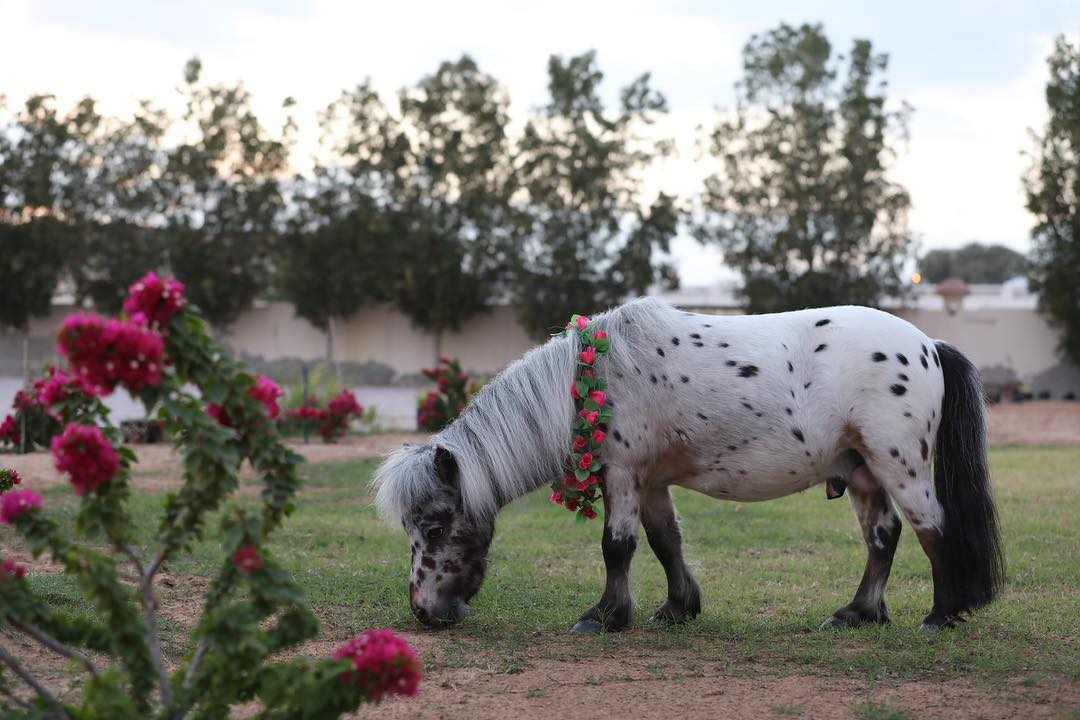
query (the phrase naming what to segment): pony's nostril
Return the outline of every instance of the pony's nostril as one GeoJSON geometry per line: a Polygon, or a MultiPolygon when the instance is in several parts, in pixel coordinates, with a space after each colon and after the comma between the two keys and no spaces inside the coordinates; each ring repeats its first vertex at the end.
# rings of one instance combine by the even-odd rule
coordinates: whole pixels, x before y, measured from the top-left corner
{"type": "Polygon", "coordinates": [[[430,623],[430,616],[427,610],[420,606],[414,605],[412,608],[412,612],[418,621],[426,625],[430,623]]]}

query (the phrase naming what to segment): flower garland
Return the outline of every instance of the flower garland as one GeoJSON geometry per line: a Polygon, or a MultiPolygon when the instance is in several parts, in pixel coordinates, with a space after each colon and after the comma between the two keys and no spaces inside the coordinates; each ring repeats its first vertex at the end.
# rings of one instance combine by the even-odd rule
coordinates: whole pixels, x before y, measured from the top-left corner
{"type": "Polygon", "coordinates": [[[606,332],[595,330],[589,317],[574,314],[561,336],[572,330],[577,332],[583,350],[578,353],[577,371],[570,390],[576,409],[576,419],[573,427],[574,435],[569,453],[567,474],[561,479],[552,483],[553,491],[550,500],[577,514],[580,521],[597,517],[594,505],[599,500],[598,491],[603,483],[603,465],[599,459],[599,449],[606,439],[606,429],[611,419],[611,411],[606,405],[607,381],[596,374],[596,362],[609,352],[610,342],[606,332]]]}

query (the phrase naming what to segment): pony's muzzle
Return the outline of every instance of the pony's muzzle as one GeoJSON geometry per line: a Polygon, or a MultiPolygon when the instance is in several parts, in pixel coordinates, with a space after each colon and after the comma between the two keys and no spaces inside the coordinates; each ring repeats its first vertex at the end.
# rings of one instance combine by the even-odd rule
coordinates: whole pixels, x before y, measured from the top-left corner
{"type": "Polygon", "coordinates": [[[455,624],[470,613],[471,609],[466,602],[458,600],[445,603],[441,603],[432,611],[419,605],[414,604],[411,609],[415,618],[426,627],[443,627],[455,624]]]}

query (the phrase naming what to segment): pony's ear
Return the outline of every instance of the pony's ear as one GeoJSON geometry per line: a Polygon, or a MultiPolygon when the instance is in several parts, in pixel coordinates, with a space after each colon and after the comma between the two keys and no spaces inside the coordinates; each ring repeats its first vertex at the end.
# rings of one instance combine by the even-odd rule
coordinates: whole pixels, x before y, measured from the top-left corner
{"type": "Polygon", "coordinates": [[[443,483],[454,486],[458,486],[458,468],[456,460],[451,452],[442,447],[437,447],[435,451],[435,467],[438,476],[443,483]]]}

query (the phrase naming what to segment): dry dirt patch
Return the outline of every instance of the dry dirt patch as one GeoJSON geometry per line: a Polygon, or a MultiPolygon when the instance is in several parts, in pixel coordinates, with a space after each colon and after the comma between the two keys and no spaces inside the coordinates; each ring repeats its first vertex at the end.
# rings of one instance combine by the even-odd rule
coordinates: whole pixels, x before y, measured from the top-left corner
{"type": "Polygon", "coordinates": [[[1027,447],[1080,445],[1080,402],[1047,400],[1018,403],[1004,403],[991,406],[989,414],[991,444],[995,446],[1023,446],[1027,447]]]}

